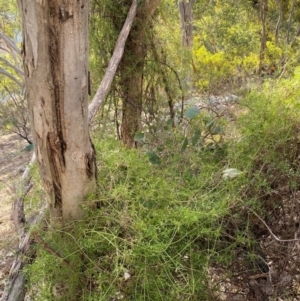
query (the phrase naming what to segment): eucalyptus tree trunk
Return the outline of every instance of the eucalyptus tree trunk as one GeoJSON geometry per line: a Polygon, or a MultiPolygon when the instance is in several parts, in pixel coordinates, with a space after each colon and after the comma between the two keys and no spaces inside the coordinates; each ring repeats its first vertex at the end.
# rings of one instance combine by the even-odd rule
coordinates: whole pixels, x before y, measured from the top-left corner
{"type": "MultiPolygon", "coordinates": [[[[135,143],[134,140],[135,132],[139,131],[143,104],[142,100],[143,98],[143,80],[144,60],[146,55],[145,38],[146,33],[144,28],[139,24],[139,28],[134,27],[128,38],[123,59],[121,63],[121,84],[123,104],[122,105],[122,115],[121,138],[124,145],[129,148],[134,147],[135,143]]],[[[141,21],[140,17],[137,16],[138,20],[141,21]]]]}
{"type": "Polygon", "coordinates": [[[292,0],[291,6],[289,14],[289,19],[287,33],[287,44],[290,44],[290,34],[292,26],[292,22],[295,9],[296,0],[292,0]]]}
{"type": "Polygon", "coordinates": [[[265,56],[267,48],[267,43],[266,45],[267,39],[267,23],[266,25],[267,20],[268,4],[268,0],[261,0],[260,5],[260,16],[262,28],[261,37],[260,49],[259,64],[259,72],[261,72],[263,68],[263,64],[265,59],[265,56]]]}
{"type": "MultiPolygon", "coordinates": [[[[122,113],[122,119],[121,138],[123,143],[126,147],[130,148],[135,146],[134,138],[135,134],[140,128],[141,117],[143,105],[143,74],[145,58],[147,54],[147,36],[146,31],[152,16],[161,0],[149,0],[140,6],[137,13],[134,25],[129,35],[121,64],[121,85],[123,102],[122,113]]],[[[128,4],[132,2],[130,0],[128,4]]]]}
{"type": "Polygon", "coordinates": [[[51,219],[55,221],[78,219],[83,214],[80,205],[88,194],[94,192],[96,187],[96,165],[95,152],[89,136],[88,119],[88,22],[89,0],[18,0],[22,19],[24,67],[29,113],[37,161],[42,182],[48,197],[50,208],[51,219]]]}
{"type": "MultiPolygon", "coordinates": [[[[179,0],[178,3],[179,10],[181,23],[182,39],[182,45],[190,52],[191,52],[193,44],[193,17],[192,10],[194,2],[194,0],[179,0]]],[[[186,91],[186,94],[189,95],[192,91],[192,76],[193,72],[192,68],[192,64],[188,64],[189,68],[188,68],[185,80],[185,84],[184,87],[186,91]]]]}
{"type": "Polygon", "coordinates": [[[192,15],[192,7],[194,3],[194,0],[190,0],[188,1],[184,0],[180,0],[178,3],[180,15],[181,22],[182,36],[182,44],[183,46],[189,48],[187,49],[191,49],[193,44],[193,27],[192,20],[193,22],[192,15]]]}
{"type": "Polygon", "coordinates": [[[279,28],[280,28],[283,17],[283,13],[282,4],[281,0],[276,0],[276,2],[278,9],[278,19],[275,30],[275,44],[278,45],[279,33],[279,28]]]}

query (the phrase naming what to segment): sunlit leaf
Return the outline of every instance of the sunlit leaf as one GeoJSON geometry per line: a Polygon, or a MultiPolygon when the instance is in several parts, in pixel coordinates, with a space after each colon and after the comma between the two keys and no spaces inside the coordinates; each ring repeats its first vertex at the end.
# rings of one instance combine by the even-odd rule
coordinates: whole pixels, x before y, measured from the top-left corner
{"type": "Polygon", "coordinates": [[[242,172],[234,168],[229,168],[223,171],[222,172],[222,177],[224,180],[231,179],[238,177],[242,172]]]}

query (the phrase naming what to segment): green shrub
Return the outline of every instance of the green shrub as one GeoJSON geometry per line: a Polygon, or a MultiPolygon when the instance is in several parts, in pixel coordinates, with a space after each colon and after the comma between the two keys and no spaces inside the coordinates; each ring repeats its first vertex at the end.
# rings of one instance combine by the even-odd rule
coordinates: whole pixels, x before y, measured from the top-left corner
{"type": "Polygon", "coordinates": [[[239,108],[239,118],[235,125],[238,134],[231,138],[221,137],[223,150],[206,147],[205,143],[192,145],[193,132],[203,125],[203,117],[200,113],[188,125],[189,132],[185,135],[175,131],[170,143],[160,150],[155,150],[161,162],[153,162],[146,146],[138,150],[126,150],[115,140],[102,141],[95,139],[99,166],[97,195],[90,198],[92,204],[97,204],[98,210],[86,208],[86,219],[60,230],[37,231],[37,258],[28,270],[30,289],[35,295],[35,300],[71,300],[73,295],[79,300],[191,300],[214,300],[220,293],[220,285],[215,282],[217,276],[228,279],[235,285],[234,271],[240,275],[237,265],[248,273],[257,273],[260,233],[266,227],[256,218],[255,211],[263,218],[272,213],[274,208],[281,206],[278,191],[284,186],[298,188],[300,181],[298,158],[300,153],[297,75],[283,94],[281,84],[274,86],[268,85],[263,92],[253,92],[249,94],[239,108]],[[235,177],[224,179],[224,174],[236,171],[235,177]],[[182,150],[185,137],[191,144],[182,150]],[[243,252],[242,260],[235,254],[243,252]],[[217,268],[219,275],[213,272],[213,268],[217,268]],[[62,286],[61,295],[56,294],[62,286]]]}

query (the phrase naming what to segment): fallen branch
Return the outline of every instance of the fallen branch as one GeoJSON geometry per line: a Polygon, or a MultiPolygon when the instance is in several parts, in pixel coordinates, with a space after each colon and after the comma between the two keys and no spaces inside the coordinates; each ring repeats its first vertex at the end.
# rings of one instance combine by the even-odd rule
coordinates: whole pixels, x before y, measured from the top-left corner
{"type": "Polygon", "coordinates": [[[48,206],[45,202],[39,211],[39,212],[34,215],[28,223],[30,227],[28,231],[23,227],[20,233],[20,242],[18,247],[18,251],[15,259],[10,270],[8,282],[2,296],[1,301],[23,301],[25,297],[26,292],[24,288],[25,284],[25,276],[23,270],[24,265],[27,263],[28,258],[30,258],[30,248],[33,242],[31,236],[32,226],[39,224],[43,220],[45,212],[48,206]]]}
{"type": "Polygon", "coordinates": [[[32,165],[35,161],[35,155],[33,155],[29,164],[26,168],[21,178],[20,184],[19,185],[17,189],[17,197],[13,204],[13,214],[12,214],[15,227],[20,238],[23,234],[23,231],[26,224],[26,221],[24,209],[24,200],[26,196],[32,187],[33,185],[34,184],[30,183],[31,180],[30,169],[32,165]]]}
{"type": "Polygon", "coordinates": [[[21,55],[21,51],[20,50],[11,38],[6,35],[1,31],[0,32],[0,40],[2,40],[11,51],[11,52],[15,52],[19,55],[21,55]]]}
{"type": "Polygon", "coordinates": [[[36,241],[43,246],[44,250],[46,250],[50,254],[55,257],[59,259],[61,262],[65,263],[68,267],[72,268],[72,265],[70,261],[65,258],[64,258],[48,244],[39,236],[35,234],[34,239],[36,241]]]}
{"type": "Polygon", "coordinates": [[[272,231],[271,229],[261,217],[254,211],[250,208],[248,208],[264,225],[267,229],[271,235],[276,241],[281,242],[291,242],[300,241],[300,239],[281,239],[276,236],[272,231]]]}

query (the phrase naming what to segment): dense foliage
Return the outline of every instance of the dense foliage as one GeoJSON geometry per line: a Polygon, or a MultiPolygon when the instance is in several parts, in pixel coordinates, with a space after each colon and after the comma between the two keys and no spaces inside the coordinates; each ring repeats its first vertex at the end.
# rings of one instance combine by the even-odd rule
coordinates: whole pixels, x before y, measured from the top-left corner
{"type": "MultiPolygon", "coordinates": [[[[239,119],[234,123],[235,133],[231,132],[232,122],[224,121],[224,140],[222,144],[192,145],[184,150],[177,145],[185,139],[179,135],[173,138],[174,144],[165,142],[165,148],[159,151],[160,161],[150,161],[146,150],[126,150],[114,139],[99,140],[96,133],[94,139],[98,151],[99,173],[99,185],[97,195],[90,196],[92,210],[87,206],[87,219],[58,231],[36,231],[38,256],[28,272],[36,300],[69,300],[76,292],[82,300],[200,300],[219,300],[238,291],[244,291],[245,298],[250,298],[251,289],[247,282],[248,277],[268,272],[270,266],[277,274],[273,274],[272,292],[274,296],[285,296],[287,300],[292,300],[293,291],[291,281],[281,285],[284,270],[288,267],[290,277],[299,269],[292,250],[294,242],[287,243],[273,241],[273,247],[266,246],[274,239],[262,221],[266,221],[273,231],[283,239],[293,238],[294,224],[289,220],[296,204],[288,189],[297,192],[300,181],[298,130],[299,113],[295,99],[299,91],[299,76],[295,75],[290,88],[286,89],[285,83],[273,87],[268,84],[263,92],[252,92],[239,106],[239,119]],[[283,266],[284,259],[279,254],[287,247],[291,252],[288,262],[283,266]],[[241,172],[231,178],[223,176],[231,168],[241,172]],[[282,102],[282,90],[283,86],[286,101],[282,102]],[[277,224],[280,218],[283,229],[277,224]]],[[[188,127],[191,131],[198,127],[202,118],[199,114],[188,127]]]]}

